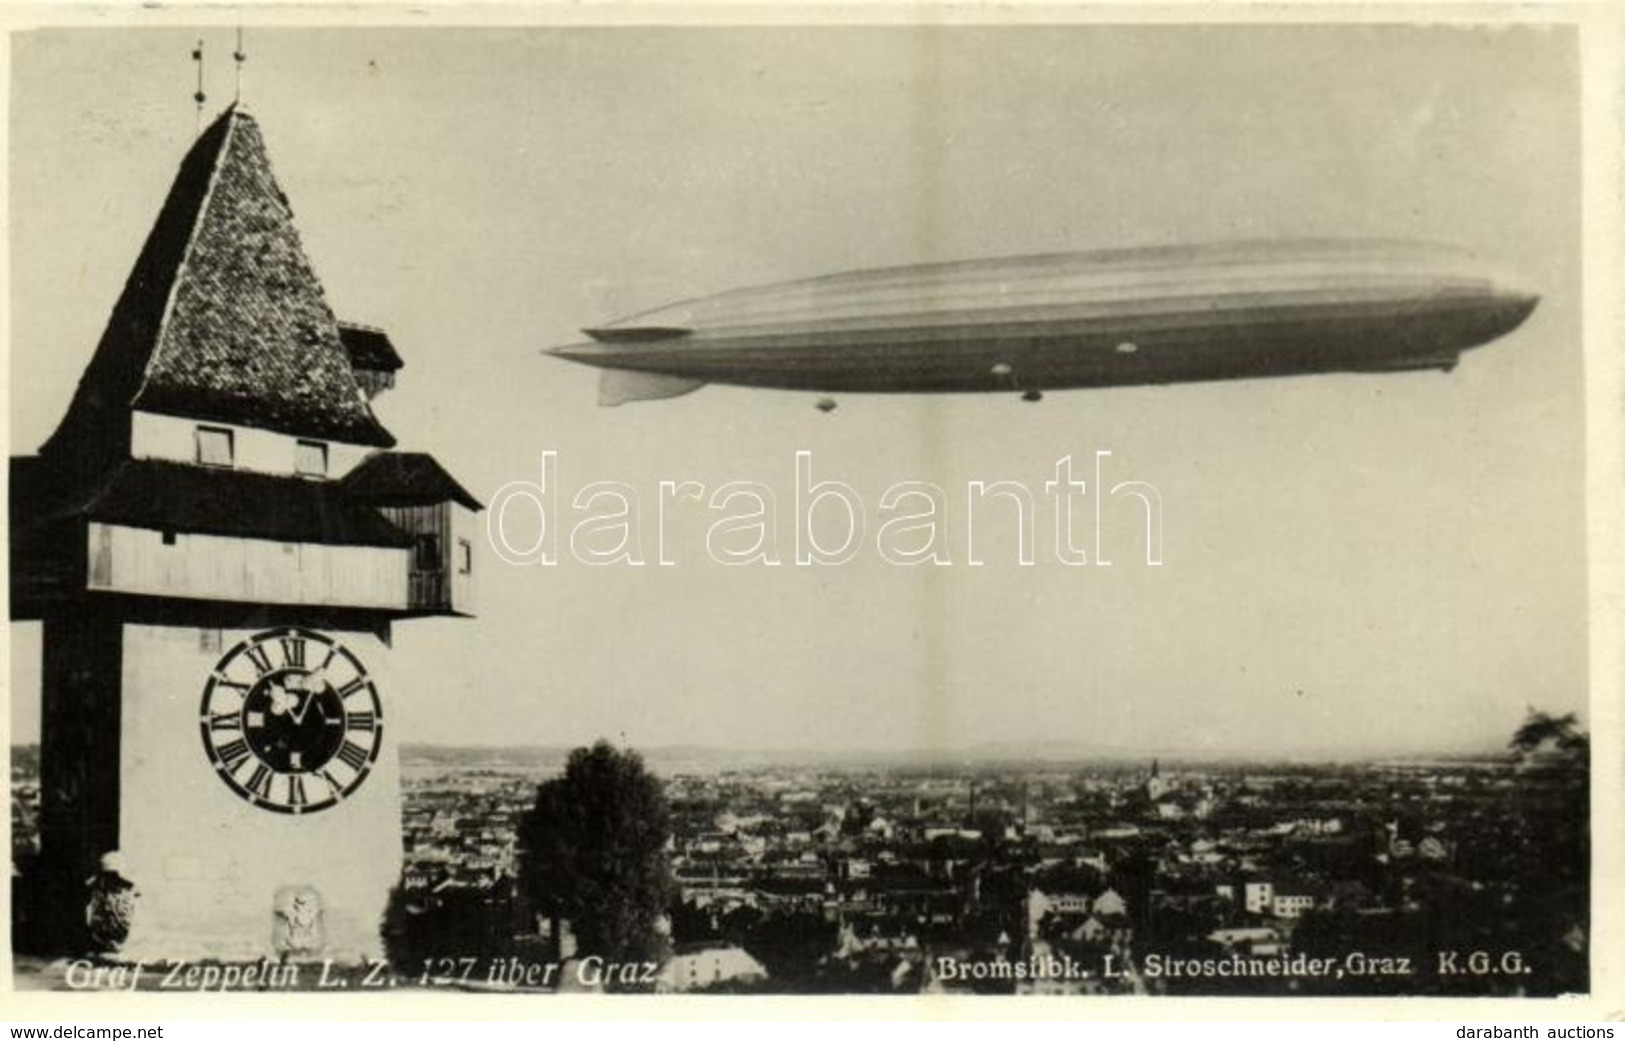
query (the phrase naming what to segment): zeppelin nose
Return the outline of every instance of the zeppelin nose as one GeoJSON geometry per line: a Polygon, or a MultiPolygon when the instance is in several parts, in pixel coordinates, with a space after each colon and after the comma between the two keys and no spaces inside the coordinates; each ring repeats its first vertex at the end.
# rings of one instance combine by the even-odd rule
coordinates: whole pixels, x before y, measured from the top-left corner
{"type": "Polygon", "coordinates": [[[1540,294],[1531,289],[1514,285],[1509,287],[1504,287],[1499,290],[1498,297],[1509,306],[1520,309],[1526,314],[1533,311],[1542,298],[1540,294]]]}
{"type": "Polygon", "coordinates": [[[1500,334],[1519,327],[1535,310],[1542,298],[1530,278],[1505,258],[1497,258],[1487,263],[1478,275],[1487,285],[1487,316],[1500,334]]]}
{"type": "Polygon", "coordinates": [[[1531,315],[1541,301],[1541,295],[1515,281],[1498,281],[1494,297],[1497,316],[1503,324],[1504,330],[1509,331],[1518,327],[1531,315]]]}

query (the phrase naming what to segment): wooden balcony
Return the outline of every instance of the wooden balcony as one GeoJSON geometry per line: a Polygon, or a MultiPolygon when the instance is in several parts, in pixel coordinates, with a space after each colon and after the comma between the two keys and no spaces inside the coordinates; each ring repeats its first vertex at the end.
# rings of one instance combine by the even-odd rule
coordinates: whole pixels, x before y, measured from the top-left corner
{"type": "Polygon", "coordinates": [[[330,545],[227,536],[169,532],[92,522],[87,526],[88,560],[85,588],[89,592],[126,594],[171,599],[310,606],[398,612],[408,609],[406,575],[411,555],[409,548],[354,545],[330,545]]]}
{"type": "Polygon", "coordinates": [[[409,572],[409,609],[434,611],[451,609],[450,583],[444,570],[423,570],[415,569],[409,572]]]}

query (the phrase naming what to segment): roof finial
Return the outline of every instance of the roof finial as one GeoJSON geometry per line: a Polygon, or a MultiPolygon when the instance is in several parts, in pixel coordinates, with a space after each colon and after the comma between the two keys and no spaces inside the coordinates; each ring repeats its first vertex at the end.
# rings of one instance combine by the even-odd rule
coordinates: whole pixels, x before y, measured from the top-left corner
{"type": "Polygon", "coordinates": [[[236,31],[236,48],[233,54],[235,66],[235,90],[234,103],[240,104],[242,99],[243,66],[246,60],[246,54],[244,46],[244,32],[240,25],[236,31]]]}
{"type": "Polygon", "coordinates": [[[197,82],[194,98],[196,105],[196,122],[195,131],[201,133],[201,118],[206,96],[204,89],[204,41],[200,38],[192,52],[192,58],[197,66],[197,82]]]}

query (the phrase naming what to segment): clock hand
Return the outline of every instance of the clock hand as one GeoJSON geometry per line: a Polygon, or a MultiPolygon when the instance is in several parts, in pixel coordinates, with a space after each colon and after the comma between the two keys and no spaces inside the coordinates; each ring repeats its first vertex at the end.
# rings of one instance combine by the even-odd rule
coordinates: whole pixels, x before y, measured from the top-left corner
{"type": "Polygon", "coordinates": [[[290,715],[295,725],[302,725],[305,716],[309,711],[311,706],[316,699],[313,692],[308,689],[300,692],[299,699],[299,707],[297,711],[290,711],[290,715]]]}

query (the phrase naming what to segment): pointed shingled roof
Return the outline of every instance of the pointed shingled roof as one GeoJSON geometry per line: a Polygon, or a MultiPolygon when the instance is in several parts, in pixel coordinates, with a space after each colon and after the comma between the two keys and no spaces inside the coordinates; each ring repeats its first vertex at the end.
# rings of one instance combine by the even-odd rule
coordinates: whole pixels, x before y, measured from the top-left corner
{"type": "Polygon", "coordinates": [[[274,430],[286,434],[390,448],[395,440],[376,420],[356,382],[336,319],[301,246],[288,203],[274,177],[258,126],[248,114],[233,105],[200,136],[186,156],[61,425],[42,449],[44,455],[83,450],[127,454],[131,409],[274,430]]]}

